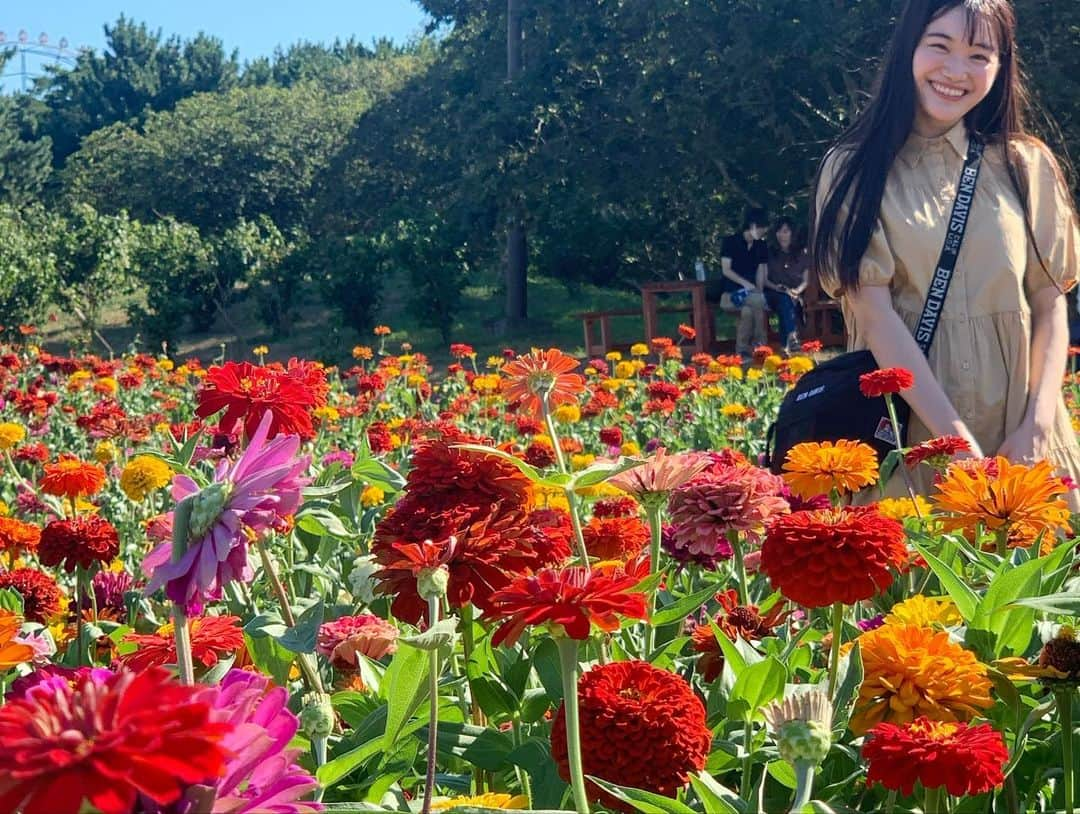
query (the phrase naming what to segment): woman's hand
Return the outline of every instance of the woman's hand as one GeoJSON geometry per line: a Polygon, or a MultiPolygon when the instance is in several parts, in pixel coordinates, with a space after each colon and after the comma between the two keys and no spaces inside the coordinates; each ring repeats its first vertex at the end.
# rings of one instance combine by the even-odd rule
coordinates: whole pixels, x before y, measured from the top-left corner
{"type": "Polygon", "coordinates": [[[1014,462],[1033,463],[1048,458],[1051,449],[1050,428],[1030,417],[1026,417],[1013,433],[1008,436],[998,450],[997,454],[1005,457],[1014,462]]]}

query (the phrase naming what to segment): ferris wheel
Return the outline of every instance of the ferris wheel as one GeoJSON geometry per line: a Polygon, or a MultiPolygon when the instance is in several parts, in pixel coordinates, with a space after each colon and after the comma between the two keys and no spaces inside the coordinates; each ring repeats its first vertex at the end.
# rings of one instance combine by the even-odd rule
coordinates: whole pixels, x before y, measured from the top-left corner
{"type": "Polygon", "coordinates": [[[46,66],[50,65],[72,67],[76,64],[78,52],[70,48],[67,38],[62,37],[54,43],[47,33],[43,32],[33,39],[26,30],[22,29],[14,37],[0,29],[0,54],[12,53],[13,57],[0,67],[0,91],[5,90],[4,82],[13,80],[17,82],[21,91],[29,90],[35,79],[44,75],[46,66]]]}

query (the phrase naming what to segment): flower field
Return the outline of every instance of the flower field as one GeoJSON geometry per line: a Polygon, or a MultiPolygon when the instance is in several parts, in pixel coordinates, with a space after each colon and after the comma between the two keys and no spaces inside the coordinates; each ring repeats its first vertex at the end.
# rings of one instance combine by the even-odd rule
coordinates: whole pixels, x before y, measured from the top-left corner
{"type": "MultiPolygon", "coordinates": [[[[752,360],[688,354],[684,336],[581,362],[553,348],[480,359],[467,344],[451,345],[452,364],[442,370],[382,327],[345,370],[298,360],[270,364],[262,347],[247,362],[56,356],[26,341],[0,347],[0,744],[0,811],[30,814],[214,814],[508,809],[667,812],[1048,812],[1074,809],[1074,709],[1080,678],[1080,588],[1069,483],[1047,465],[970,458],[961,439],[943,438],[879,459],[858,441],[797,445],[778,476],[760,466],[767,430],[788,387],[814,366],[820,346],[786,359],[762,347],[752,360]],[[881,498],[880,477],[917,468],[935,472],[935,492],[915,498],[881,498]]],[[[889,399],[911,384],[904,371],[880,371],[863,392],[889,399]]],[[[1072,373],[1063,384],[1074,407],[1078,383],[1072,373]]]]}

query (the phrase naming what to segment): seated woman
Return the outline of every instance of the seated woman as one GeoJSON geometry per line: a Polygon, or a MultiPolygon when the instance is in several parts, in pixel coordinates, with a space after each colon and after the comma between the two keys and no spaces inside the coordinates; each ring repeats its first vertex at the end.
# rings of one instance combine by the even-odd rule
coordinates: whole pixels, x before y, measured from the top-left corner
{"type": "Polygon", "coordinates": [[[784,339],[784,351],[789,354],[799,349],[796,316],[801,303],[800,297],[808,285],[809,275],[809,259],[801,241],[797,241],[794,223],[789,217],[781,217],[774,228],[775,246],[771,247],[766,278],[764,282],[764,294],[769,309],[778,315],[780,332],[784,339]]]}

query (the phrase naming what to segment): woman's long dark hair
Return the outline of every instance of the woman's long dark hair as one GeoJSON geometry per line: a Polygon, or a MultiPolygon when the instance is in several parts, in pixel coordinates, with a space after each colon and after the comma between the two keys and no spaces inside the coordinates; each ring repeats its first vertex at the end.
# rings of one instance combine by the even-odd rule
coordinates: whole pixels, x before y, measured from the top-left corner
{"type": "MultiPolygon", "coordinates": [[[[876,224],[890,168],[913,129],[917,100],[912,68],[915,51],[929,23],[959,6],[966,12],[968,42],[974,42],[981,26],[989,26],[999,47],[1000,71],[987,97],[968,114],[965,120],[968,130],[989,145],[1001,145],[1005,152],[1007,170],[1023,208],[1029,240],[1034,244],[1028,209],[1028,181],[1026,169],[1013,147],[1016,141],[1030,139],[1025,123],[1030,103],[1016,53],[1016,18],[1009,0],[909,0],[897,24],[870,104],[832,147],[838,166],[819,212],[812,205],[811,246],[815,274],[837,276],[843,290],[858,289],[860,261],[867,249],[876,224]],[[848,206],[847,217],[841,221],[841,209],[848,206]]],[[[817,201],[821,172],[819,168],[811,202],[817,201]]]]}

